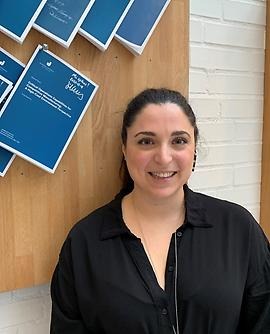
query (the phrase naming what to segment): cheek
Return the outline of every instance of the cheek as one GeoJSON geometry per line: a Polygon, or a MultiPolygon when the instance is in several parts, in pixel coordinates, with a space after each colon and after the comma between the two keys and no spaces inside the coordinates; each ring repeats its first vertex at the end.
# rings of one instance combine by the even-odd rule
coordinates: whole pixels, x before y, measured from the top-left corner
{"type": "Polygon", "coordinates": [[[175,159],[176,159],[179,166],[183,166],[181,167],[183,168],[187,167],[185,168],[191,167],[193,166],[194,156],[193,152],[187,151],[186,151],[178,154],[175,159]]]}
{"type": "Polygon", "coordinates": [[[136,150],[131,150],[127,151],[127,159],[128,167],[134,169],[134,168],[139,169],[145,169],[145,168],[151,160],[149,153],[145,152],[139,152],[136,150]]]}

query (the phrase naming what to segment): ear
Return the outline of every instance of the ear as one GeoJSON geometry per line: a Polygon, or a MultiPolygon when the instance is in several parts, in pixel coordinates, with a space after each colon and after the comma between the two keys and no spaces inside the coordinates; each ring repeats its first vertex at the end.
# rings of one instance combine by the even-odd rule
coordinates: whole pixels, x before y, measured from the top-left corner
{"type": "Polygon", "coordinates": [[[194,172],[196,164],[197,156],[197,152],[195,148],[194,155],[193,164],[192,168],[192,172],[194,172]]]}
{"type": "Polygon", "coordinates": [[[123,143],[121,147],[124,158],[125,160],[126,158],[126,149],[124,144],[123,143]]]}

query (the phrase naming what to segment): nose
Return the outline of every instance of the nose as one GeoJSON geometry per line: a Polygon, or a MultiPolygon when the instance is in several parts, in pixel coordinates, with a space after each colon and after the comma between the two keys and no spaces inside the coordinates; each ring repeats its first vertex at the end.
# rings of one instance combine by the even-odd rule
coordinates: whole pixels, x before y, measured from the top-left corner
{"type": "Polygon", "coordinates": [[[154,161],[158,164],[163,165],[168,165],[172,160],[172,153],[171,148],[167,145],[161,145],[156,149],[154,157],[154,161]]]}

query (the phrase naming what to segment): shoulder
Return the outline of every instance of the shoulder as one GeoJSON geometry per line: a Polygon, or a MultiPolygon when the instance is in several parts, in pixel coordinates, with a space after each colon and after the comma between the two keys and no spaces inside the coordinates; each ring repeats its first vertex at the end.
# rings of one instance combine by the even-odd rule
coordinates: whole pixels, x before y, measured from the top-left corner
{"type": "Polygon", "coordinates": [[[269,257],[269,243],[265,234],[261,227],[248,210],[242,206],[238,204],[225,200],[209,196],[205,194],[194,192],[188,189],[188,195],[192,201],[197,203],[196,205],[192,204],[191,207],[195,206],[195,210],[201,210],[202,215],[207,223],[212,226],[212,230],[216,237],[221,240],[228,239],[233,243],[234,241],[240,247],[242,246],[244,250],[257,258],[259,253],[262,260],[267,253],[269,257]]]}
{"type": "Polygon", "coordinates": [[[110,202],[94,210],[75,224],[71,229],[67,237],[74,240],[80,239],[79,240],[85,239],[93,241],[100,238],[101,232],[108,224],[116,225],[120,223],[121,219],[121,200],[115,199],[110,202]]]}
{"type": "Polygon", "coordinates": [[[199,193],[198,192],[194,194],[196,194],[207,211],[211,211],[215,213],[219,213],[219,215],[232,216],[247,217],[251,218],[252,216],[250,212],[247,209],[240,205],[236,203],[226,200],[210,196],[205,194],[199,193]]]}
{"type": "Polygon", "coordinates": [[[195,208],[195,210],[200,210],[204,213],[206,221],[210,224],[222,228],[227,228],[231,227],[235,231],[239,230],[240,234],[245,230],[247,232],[254,229],[256,230],[260,230],[259,224],[256,221],[252,215],[247,209],[240,205],[226,200],[214,197],[187,189],[187,195],[188,195],[191,208],[195,208]]]}

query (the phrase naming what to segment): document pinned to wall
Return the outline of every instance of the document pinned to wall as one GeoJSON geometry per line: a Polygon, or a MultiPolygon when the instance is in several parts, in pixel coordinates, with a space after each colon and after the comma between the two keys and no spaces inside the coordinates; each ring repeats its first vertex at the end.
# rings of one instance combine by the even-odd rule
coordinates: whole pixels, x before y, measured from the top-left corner
{"type": "Polygon", "coordinates": [[[154,30],[157,25],[170,2],[170,0],[135,0],[132,5],[127,14],[116,33],[115,38],[122,44],[131,52],[135,55],[141,55],[154,30]]]}
{"type": "Polygon", "coordinates": [[[16,154],[37,166],[53,174],[97,90],[98,85],[67,63],[52,53],[41,46],[38,46],[10,94],[0,113],[0,146],[16,154]]]}
{"type": "Polygon", "coordinates": [[[18,59],[2,48],[0,46],[0,75],[1,75],[13,83],[13,86],[19,77],[22,73],[25,67],[25,64],[24,64],[18,59]]]}
{"type": "Polygon", "coordinates": [[[46,4],[38,17],[33,27],[45,35],[54,40],[63,46],[67,48],[69,47],[85,18],[95,1],[96,0],[82,0],[78,1],[68,0],[47,0],[46,4]]]}
{"type": "Polygon", "coordinates": [[[82,24],[81,28],[79,29],[79,33],[93,44],[102,51],[105,51],[108,47],[115,34],[123,20],[127,14],[134,0],[96,0],[82,24]]]}
{"type": "Polygon", "coordinates": [[[0,175],[1,177],[5,176],[6,173],[8,169],[12,163],[15,157],[15,154],[1,147],[0,148],[0,175]]]}
{"type": "Polygon", "coordinates": [[[2,102],[5,98],[6,98],[8,94],[11,90],[13,86],[12,82],[4,77],[0,75],[0,106],[2,102]]]}
{"type": "MultiPolygon", "coordinates": [[[[25,66],[24,64],[5,50],[0,47],[0,77],[4,81],[8,81],[11,85],[10,90],[17,81],[22,73],[25,66]]],[[[15,158],[15,154],[1,147],[0,148],[0,176],[4,177],[8,169],[15,158]]],[[[1,110],[6,100],[8,95],[5,95],[0,103],[0,110],[1,110]]],[[[11,92],[9,91],[6,93],[8,94],[11,92]]]]}
{"type": "Polygon", "coordinates": [[[0,0],[0,31],[1,31],[19,43],[23,43],[24,40],[44,6],[47,0],[30,0],[24,1],[4,0],[0,0]]]}

